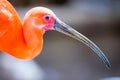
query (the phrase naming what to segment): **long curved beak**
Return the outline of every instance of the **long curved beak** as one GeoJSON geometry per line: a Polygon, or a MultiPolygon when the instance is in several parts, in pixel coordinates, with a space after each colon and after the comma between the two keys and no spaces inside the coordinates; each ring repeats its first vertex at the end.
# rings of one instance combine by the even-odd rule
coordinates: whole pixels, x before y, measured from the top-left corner
{"type": "Polygon", "coordinates": [[[110,64],[107,58],[104,54],[97,46],[98,45],[96,45],[90,40],[86,37],[77,31],[66,24],[61,21],[62,20],[56,19],[55,23],[54,24],[54,30],[55,30],[64,34],[78,40],[79,41],[83,42],[85,44],[93,50],[102,60],[105,64],[108,69],[110,68],[110,64]]]}

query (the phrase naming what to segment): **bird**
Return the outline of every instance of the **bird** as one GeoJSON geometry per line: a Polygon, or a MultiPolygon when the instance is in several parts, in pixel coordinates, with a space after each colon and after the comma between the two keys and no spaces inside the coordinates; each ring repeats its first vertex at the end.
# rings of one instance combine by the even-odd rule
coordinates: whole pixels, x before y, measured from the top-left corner
{"type": "Polygon", "coordinates": [[[41,53],[44,40],[43,37],[46,31],[50,30],[54,30],[64,34],[77,40],[82,42],[92,49],[102,60],[105,64],[107,68],[110,68],[110,63],[109,61],[103,52],[98,48],[96,44],[93,43],[93,42],[73,28],[66,24],[57,17],[53,11],[48,8],[39,6],[31,9],[25,14],[23,22],[21,20],[17,12],[10,2],[6,0],[0,0],[0,51],[5,52],[5,53],[15,57],[19,59],[28,60],[29,60],[33,59],[41,53]]]}

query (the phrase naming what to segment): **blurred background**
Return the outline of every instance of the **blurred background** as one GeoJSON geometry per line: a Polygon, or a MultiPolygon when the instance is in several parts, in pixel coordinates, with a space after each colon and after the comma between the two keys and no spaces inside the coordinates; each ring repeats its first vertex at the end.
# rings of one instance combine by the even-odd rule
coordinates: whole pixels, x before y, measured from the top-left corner
{"type": "Polygon", "coordinates": [[[0,53],[0,80],[120,80],[120,41],[120,0],[9,0],[14,7],[15,7],[19,14],[22,20],[26,12],[33,7],[40,6],[48,7],[48,8],[52,9],[59,18],[66,23],[78,31],[83,34],[97,44],[102,51],[103,49],[103,51],[108,58],[111,64],[111,69],[107,70],[104,64],[101,60],[92,50],[82,43],[77,41],[62,34],[54,31],[48,31],[44,36],[44,46],[41,55],[40,55],[33,60],[31,61],[21,61],[5,54],[0,53]],[[113,77],[117,77],[119,78],[111,79],[102,79],[105,78],[110,78],[113,77]]]}

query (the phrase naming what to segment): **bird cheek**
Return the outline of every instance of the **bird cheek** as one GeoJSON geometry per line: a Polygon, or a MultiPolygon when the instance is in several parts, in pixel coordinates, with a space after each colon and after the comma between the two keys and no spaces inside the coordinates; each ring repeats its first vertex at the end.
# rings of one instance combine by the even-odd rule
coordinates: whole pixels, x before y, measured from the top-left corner
{"type": "Polygon", "coordinates": [[[45,31],[49,30],[53,30],[53,26],[55,25],[52,24],[46,24],[46,27],[45,25],[44,30],[47,30],[45,31]]]}
{"type": "Polygon", "coordinates": [[[49,30],[53,30],[54,22],[54,18],[51,16],[49,16],[49,20],[44,19],[44,23],[45,25],[44,30],[47,30],[45,31],[49,30]]]}

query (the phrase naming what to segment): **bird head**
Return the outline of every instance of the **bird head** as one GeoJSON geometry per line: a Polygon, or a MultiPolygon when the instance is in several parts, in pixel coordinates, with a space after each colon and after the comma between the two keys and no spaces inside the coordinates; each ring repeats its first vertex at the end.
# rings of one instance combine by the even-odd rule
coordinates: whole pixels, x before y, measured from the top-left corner
{"type": "Polygon", "coordinates": [[[75,39],[77,39],[77,40],[82,42],[92,49],[102,60],[106,65],[107,68],[111,67],[110,66],[110,64],[108,60],[104,54],[93,42],[83,35],[68,25],[63,22],[59,19],[58,19],[54,13],[54,12],[47,8],[43,7],[37,7],[33,8],[29,11],[28,12],[25,16],[24,20],[28,20],[26,19],[32,20],[30,24],[34,25],[34,27],[45,32],[46,31],[50,30],[54,30],[62,33],[75,39]]]}
{"type": "Polygon", "coordinates": [[[32,23],[30,24],[35,25],[33,26],[39,29],[41,29],[45,31],[50,30],[54,30],[54,24],[57,17],[56,16],[50,9],[43,7],[37,7],[33,8],[27,12],[24,18],[24,20],[25,22],[28,18],[28,20],[32,20],[32,23]]]}

